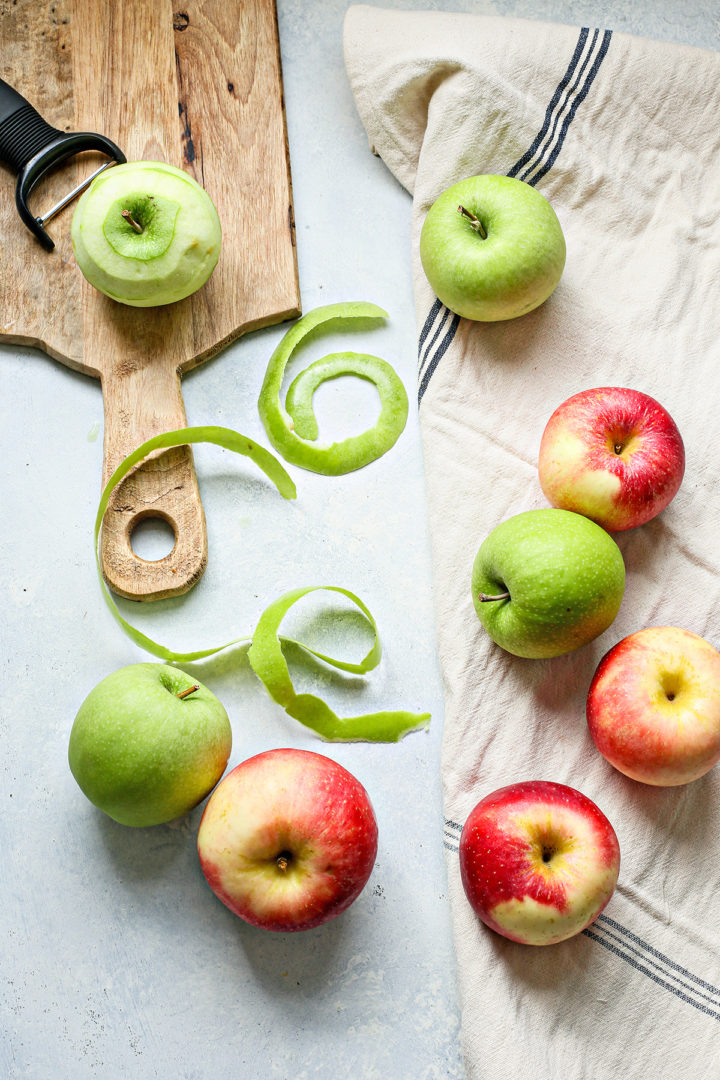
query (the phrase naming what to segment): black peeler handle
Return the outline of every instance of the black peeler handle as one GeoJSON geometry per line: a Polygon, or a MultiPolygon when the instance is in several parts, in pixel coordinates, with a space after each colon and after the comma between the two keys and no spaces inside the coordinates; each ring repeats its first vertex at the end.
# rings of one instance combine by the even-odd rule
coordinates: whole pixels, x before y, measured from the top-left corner
{"type": "Polygon", "coordinates": [[[24,166],[40,151],[65,133],[50,126],[27,100],[7,83],[0,79],[0,160],[6,164],[18,175],[24,166]]]}
{"type": "Polygon", "coordinates": [[[108,138],[99,134],[87,132],[64,132],[49,125],[29,102],[0,77],[0,161],[6,164],[17,175],[16,190],[16,205],[21,218],[46,250],[52,250],[55,244],[45,230],[43,220],[34,216],[28,208],[28,199],[35,186],[51,168],[77,153],[86,150],[98,150],[120,164],[126,161],[125,154],[108,138]]]}

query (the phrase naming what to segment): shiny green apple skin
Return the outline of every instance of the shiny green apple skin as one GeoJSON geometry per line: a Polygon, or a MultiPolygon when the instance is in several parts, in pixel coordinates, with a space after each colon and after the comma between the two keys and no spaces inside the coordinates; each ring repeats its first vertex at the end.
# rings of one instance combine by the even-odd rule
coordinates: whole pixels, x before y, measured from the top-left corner
{"type": "Polygon", "coordinates": [[[232,746],[232,733],[227,713],[218,698],[202,684],[185,698],[176,696],[198,682],[173,666],[143,662],[118,669],[95,686],[80,707],[71,730],[68,755],[71,772],[84,794],[92,803],[121,824],[139,827],[155,825],[180,817],[197,805],[213,789],[225,770],[232,746]]]}
{"type": "Polygon", "coordinates": [[[79,200],[72,219],[71,236],[74,254],[82,273],[95,288],[118,302],[137,307],[159,306],[176,302],[192,294],[206,283],[217,263],[221,248],[221,228],[217,211],[207,192],[188,174],[163,162],[133,162],[114,166],[98,176],[79,200]],[[121,214],[126,209],[141,228],[139,233],[121,214]]]}
{"type": "Polygon", "coordinates": [[[507,519],[495,528],[480,546],[472,569],[472,598],[478,617],[493,640],[509,653],[528,658],[546,658],[558,656],[582,647],[607,629],[617,614],[624,594],[625,568],[620,550],[608,533],[589,519],[572,512],[558,509],[538,509],[524,512],[507,519]],[[509,599],[481,602],[479,595],[498,595],[509,591],[509,599]]]}
{"type": "Polygon", "coordinates": [[[470,320],[491,322],[515,318],[534,310],[551,295],[560,280],[565,265],[566,244],[558,218],[547,199],[529,184],[511,177],[496,175],[478,175],[461,180],[443,192],[431,206],[421,230],[420,257],[427,278],[438,298],[452,311],[470,320]],[[485,239],[459,210],[461,205],[481,222],[486,234],[485,239]]]}

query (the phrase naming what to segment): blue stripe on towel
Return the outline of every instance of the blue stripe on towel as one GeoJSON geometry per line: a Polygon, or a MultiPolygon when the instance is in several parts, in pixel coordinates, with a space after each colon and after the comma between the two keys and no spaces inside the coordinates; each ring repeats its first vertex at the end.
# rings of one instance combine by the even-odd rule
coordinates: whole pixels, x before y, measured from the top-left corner
{"type": "Polygon", "coordinates": [[[681,973],[717,997],[716,1003],[720,1010],[720,989],[706,982],[693,974],[661,953],[635,934],[603,913],[599,917],[599,921],[605,923],[625,936],[655,958],[662,961],[669,967],[681,973]]]}
{"type": "Polygon", "coordinates": [[[568,86],[577,66],[585,45],[589,32],[588,28],[583,27],[580,32],[573,56],[563,77],[556,89],[547,108],[543,124],[530,147],[509,171],[507,175],[511,177],[516,177],[520,170],[531,161],[546,137],[552,122],[554,130],[557,119],[553,122],[553,117],[561,97],[568,86]]]}
{"type": "Polygon", "coordinates": [[[418,377],[420,378],[429,356],[446,322],[449,315],[451,314],[449,309],[441,305],[442,315],[436,326],[435,330],[424,354],[419,356],[418,377]]]}
{"type": "Polygon", "coordinates": [[[461,318],[455,314],[448,330],[427,365],[418,390],[418,406],[419,406],[428,384],[437,366],[453,340],[461,318]]]}
{"type": "MultiPolygon", "coordinates": [[[[546,174],[554,163],[563,145],[567,131],[576,113],[578,108],[585,98],[595,78],[609,47],[612,31],[605,30],[601,44],[596,54],[592,65],[584,84],[576,96],[571,108],[563,123],[559,136],[553,149],[542,168],[526,181],[533,185],[537,184],[546,174]]],[[[596,29],[595,38],[600,33],[596,29]]]]}
{"type": "Polygon", "coordinates": [[[433,323],[438,313],[443,306],[440,300],[436,298],[431,308],[419,337],[418,344],[418,354],[421,353],[424,343],[429,333],[433,323]]]}
{"type": "MultiPolygon", "coordinates": [[[[597,921],[590,927],[581,932],[622,959],[636,970],[644,974],[658,985],[669,991],[679,998],[712,1018],[720,1021],[720,1007],[713,1002],[714,1008],[692,996],[666,980],[670,976],[668,972],[662,971],[666,978],[662,978],[634,957],[619,947],[610,939],[597,932],[598,930],[602,931],[602,924],[597,921]]],[[[646,958],[642,957],[647,962],[646,958]]]]}

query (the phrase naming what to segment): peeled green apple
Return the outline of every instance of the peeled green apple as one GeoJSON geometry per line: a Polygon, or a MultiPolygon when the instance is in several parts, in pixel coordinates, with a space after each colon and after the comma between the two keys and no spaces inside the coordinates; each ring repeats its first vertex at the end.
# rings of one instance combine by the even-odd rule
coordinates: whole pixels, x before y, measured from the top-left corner
{"type": "Polygon", "coordinates": [[[531,185],[515,178],[499,175],[477,175],[459,181],[441,194],[428,211],[420,236],[420,257],[427,278],[438,298],[452,311],[470,320],[497,321],[515,318],[536,308],[548,298],[558,284],[565,264],[566,248],[563,232],[555,212],[545,197],[531,185]]]}
{"type": "Polygon", "coordinates": [[[589,519],[576,513],[559,509],[537,509],[518,514],[497,526],[479,547],[472,570],[472,597],[478,617],[493,640],[510,653],[527,658],[549,658],[572,651],[586,644],[608,628],[618,612],[624,592],[625,568],[619,548],[606,531],[589,519]]]}
{"type": "Polygon", "coordinates": [[[153,663],[139,663],[124,667],[108,675],[91,691],[79,709],[71,731],[68,756],[71,773],[89,800],[119,823],[132,826],[148,826],[163,823],[186,814],[210,792],[224,772],[231,751],[232,737],[230,723],[223,705],[212,692],[175,667],[153,663]]]}
{"type": "Polygon", "coordinates": [[[72,219],[71,236],[74,254],[82,273],[93,286],[116,301],[132,306],[145,307],[169,304],[187,297],[206,283],[217,263],[221,247],[221,227],[216,209],[209,195],[194,179],[181,170],[162,162],[143,161],[117,165],[98,176],[79,200],[72,219]]]}

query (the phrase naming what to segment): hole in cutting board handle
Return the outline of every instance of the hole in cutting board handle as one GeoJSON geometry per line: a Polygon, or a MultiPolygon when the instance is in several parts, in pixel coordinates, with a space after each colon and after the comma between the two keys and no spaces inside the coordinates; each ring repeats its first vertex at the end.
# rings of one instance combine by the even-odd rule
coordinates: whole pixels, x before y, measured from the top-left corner
{"type": "Polygon", "coordinates": [[[160,561],[170,555],[176,546],[177,540],[175,530],[167,517],[157,514],[147,515],[139,515],[130,526],[129,535],[130,544],[135,555],[144,560],[150,562],[160,561]]]}

